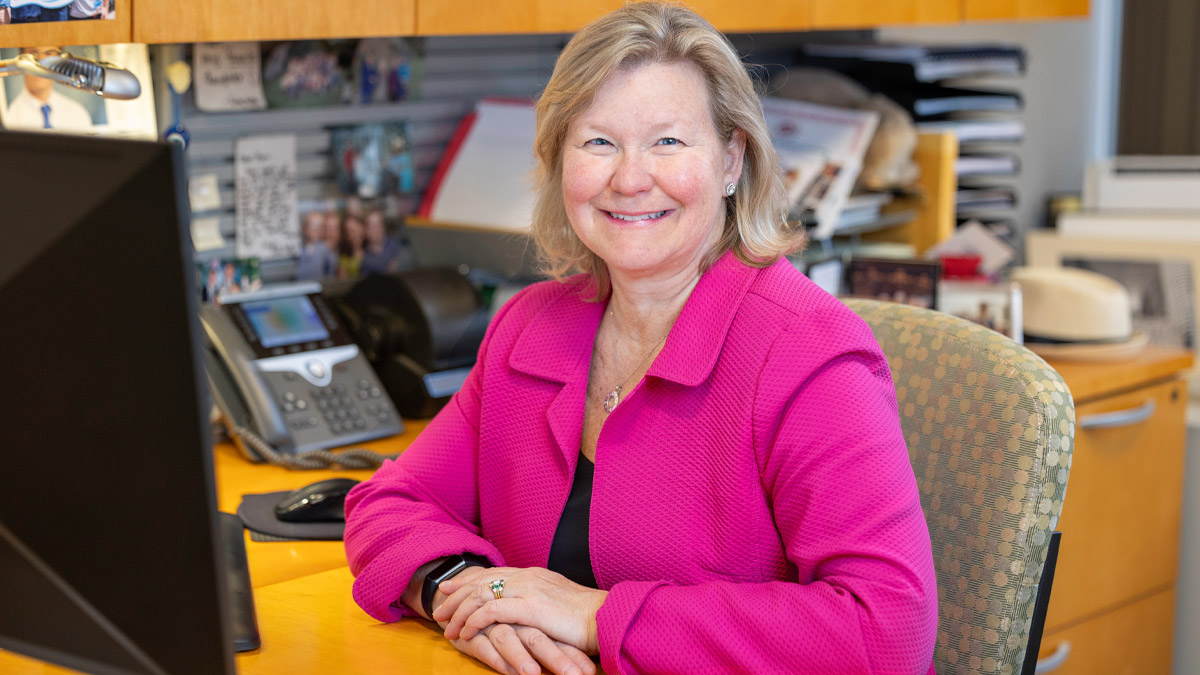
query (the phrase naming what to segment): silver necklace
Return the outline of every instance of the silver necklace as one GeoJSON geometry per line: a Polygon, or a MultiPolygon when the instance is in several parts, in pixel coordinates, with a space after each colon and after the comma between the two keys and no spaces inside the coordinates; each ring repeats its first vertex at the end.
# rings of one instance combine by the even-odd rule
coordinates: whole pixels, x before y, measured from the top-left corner
{"type": "MultiPolygon", "coordinates": [[[[616,408],[620,401],[620,395],[623,388],[648,360],[655,351],[665,340],[669,334],[669,330],[651,349],[630,374],[621,383],[616,385],[605,398],[603,404],[606,413],[610,413],[616,408]]],[[[614,370],[619,374],[620,370],[615,330],[615,318],[610,308],[610,333],[612,337],[613,347],[614,370]]]]}

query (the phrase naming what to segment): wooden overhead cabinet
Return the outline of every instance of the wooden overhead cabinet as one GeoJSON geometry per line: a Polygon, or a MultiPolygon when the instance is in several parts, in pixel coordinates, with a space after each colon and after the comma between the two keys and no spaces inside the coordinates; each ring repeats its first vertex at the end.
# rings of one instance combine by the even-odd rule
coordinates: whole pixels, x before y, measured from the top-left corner
{"type": "Polygon", "coordinates": [[[1024,20],[1066,18],[1085,18],[1089,11],[1089,0],[963,0],[963,20],[968,21],[1005,20],[1024,20]]]}
{"type": "MultiPolygon", "coordinates": [[[[518,0],[506,2],[483,0],[417,0],[416,33],[422,35],[518,34],[523,33],[570,33],[578,30],[589,22],[624,4],[623,0],[518,0]]],[[[686,4],[725,32],[786,31],[804,30],[810,26],[811,2],[792,0],[760,0],[751,6],[720,0],[693,0],[686,4]]]]}
{"type": "Polygon", "coordinates": [[[290,40],[414,35],[417,0],[290,0],[283,2],[267,0],[125,0],[122,4],[134,3],[133,41],[148,43],[177,43],[217,41],[290,40]]]}
{"type": "Polygon", "coordinates": [[[0,26],[0,47],[22,47],[79,45],[125,43],[132,41],[131,24],[132,10],[127,0],[118,4],[114,19],[107,20],[71,21],[12,25],[0,26]]]}
{"type": "Polygon", "coordinates": [[[812,0],[811,5],[811,29],[836,29],[869,28],[878,26],[939,24],[958,23],[962,17],[962,0],[893,0],[885,3],[874,0],[812,0]]]}

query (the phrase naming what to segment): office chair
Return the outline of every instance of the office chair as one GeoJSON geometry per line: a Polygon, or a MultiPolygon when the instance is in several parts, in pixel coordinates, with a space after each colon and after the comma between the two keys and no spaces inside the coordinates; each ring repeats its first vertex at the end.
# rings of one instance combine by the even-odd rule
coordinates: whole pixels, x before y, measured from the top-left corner
{"type": "Polygon", "coordinates": [[[1041,358],[1005,336],[964,319],[928,310],[872,300],[846,299],[846,304],[870,325],[888,360],[895,385],[902,426],[931,536],[938,588],[939,622],[934,661],[938,673],[1033,673],[1057,550],[1057,533],[1053,532],[1062,507],[1073,448],[1074,404],[1063,379],[1041,358]]]}

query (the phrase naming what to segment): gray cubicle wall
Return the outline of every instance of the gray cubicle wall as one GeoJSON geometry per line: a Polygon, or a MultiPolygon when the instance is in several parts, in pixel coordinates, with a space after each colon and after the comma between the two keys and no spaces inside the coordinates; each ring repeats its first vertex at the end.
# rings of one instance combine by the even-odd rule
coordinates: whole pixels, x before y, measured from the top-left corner
{"type": "MultiPolygon", "coordinates": [[[[297,150],[297,192],[302,201],[337,196],[330,128],[374,122],[409,122],[415,163],[417,195],[400,199],[401,214],[414,213],[444,150],[462,118],[472,111],[476,102],[487,97],[534,98],[549,78],[565,36],[492,36],[427,38],[415,42],[423,52],[419,93],[415,100],[392,104],[356,105],[270,110],[242,113],[205,113],[195,108],[191,92],[184,95],[180,121],[191,134],[191,144],[184,157],[189,175],[216,174],[220,189],[221,209],[194,215],[218,217],[227,247],[196,254],[199,261],[234,257],[235,225],[234,147],[239,137],[266,134],[295,134],[297,150]]],[[[532,271],[533,257],[522,237],[498,234],[466,233],[422,228],[409,231],[419,264],[460,264],[494,268],[509,275],[532,271]]],[[[263,277],[268,282],[290,279],[295,270],[295,259],[263,260],[263,277]]],[[[162,65],[188,54],[187,47],[172,46],[155,48],[156,82],[162,65]]],[[[157,92],[159,127],[165,129],[172,121],[168,95],[157,92]]]]}

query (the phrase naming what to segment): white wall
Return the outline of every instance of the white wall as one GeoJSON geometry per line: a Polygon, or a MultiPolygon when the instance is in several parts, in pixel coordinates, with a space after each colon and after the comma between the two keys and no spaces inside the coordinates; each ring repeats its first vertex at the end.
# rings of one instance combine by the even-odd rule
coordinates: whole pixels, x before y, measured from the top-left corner
{"type": "Polygon", "coordinates": [[[1085,164],[1090,158],[1111,154],[1114,123],[1116,66],[1114,43],[1120,0],[1092,0],[1092,15],[1085,20],[991,23],[981,23],[949,27],[880,29],[879,40],[937,43],[980,42],[1009,42],[1023,45],[1028,55],[1027,74],[1021,78],[990,78],[974,82],[980,86],[1019,90],[1025,99],[1025,110],[1019,115],[1026,125],[1026,139],[1016,147],[1024,166],[1016,179],[997,179],[998,183],[1011,184],[1017,189],[1019,202],[1013,216],[1022,232],[1042,223],[1046,198],[1050,193],[1081,190],[1085,164]]]}

